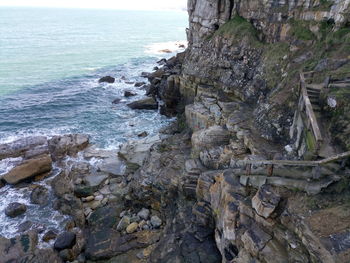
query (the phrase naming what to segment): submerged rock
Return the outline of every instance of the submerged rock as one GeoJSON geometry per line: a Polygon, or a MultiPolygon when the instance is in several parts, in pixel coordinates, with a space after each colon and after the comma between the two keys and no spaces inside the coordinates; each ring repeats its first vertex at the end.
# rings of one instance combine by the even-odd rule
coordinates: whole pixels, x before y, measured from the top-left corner
{"type": "Polygon", "coordinates": [[[103,82],[107,83],[111,83],[110,84],[115,82],[115,78],[114,78],[110,76],[106,76],[101,78],[100,78],[98,82],[101,83],[105,83],[103,82]]]}
{"type": "Polygon", "coordinates": [[[49,201],[48,198],[49,196],[48,189],[40,185],[33,190],[30,197],[31,203],[36,204],[42,205],[46,205],[49,201]]]}
{"type": "Polygon", "coordinates": [[[26,205],[25,204],[17,203],[19,202],[15,202],[8,205],[5,210],[5,214],[8,216],[13,218],[21,215],[25,213],[27,209],[26,205]]]}
{"type": "Polygon", "coordinates": [[[130,97],[138,95],[137,94],[133,92],[129,91],[125,91],[124,93],[124,97],[130,97]]]}

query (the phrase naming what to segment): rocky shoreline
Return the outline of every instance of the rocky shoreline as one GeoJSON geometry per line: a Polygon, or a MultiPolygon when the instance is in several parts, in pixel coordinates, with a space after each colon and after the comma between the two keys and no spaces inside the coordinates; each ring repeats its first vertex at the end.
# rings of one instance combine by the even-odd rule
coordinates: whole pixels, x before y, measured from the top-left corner
{"type": "MultiPolygon", "coordinates": [[[[350,228],[349,147],[348,143],[349,127],[348,112],[350,78],[348,41],[349,3],[341,0],[326,4],[319,1],[276,2],[255,0],[250,3],[231,1],[190,0],[188,4],[190,21],[188,33],[189,46],[185,52],[167,60],[161,60],[154,72],[141,74],[151,82],[144,85],[148,98],[129,104],[133,109],[160,109],[160,113],[169,116],[176,116],[177,120],[153,137],[140,132],[140,139],[127,142],[117,151],[100,150],[89,145],[87,135],[67,135],[50,138],[36,137],[0,146],[0,158],[12,158],[12,169],[1,178],[8,183],[20,183],[27,178],[42,180],[52,167],[61,171],[49,182],[56,197],[52,207],[71,218],[59,234],[51,229],[43,229],[45,240],[52,239],[50,248],[38,248],[38,232],[31,230],[11,239],[0,238],[0,262],[62,262],[138,263],[142,262],[167,263],[177,262],[206,263],[247,263],[318,262],[333,263],[350,261],[350,228]],[[315,124],[321,129],[324,140],[317,140],[314,129],[315,124]],[[330,107],[326,102],[331,100],[339,102],[330,107]]],[[[8,215],[26,214],[29,210],[19,203],[8,207],[8,215]]],[[[37,188],[32,191],[33,201],[39,204],[45,203],[45,189],[37,188]]]]}

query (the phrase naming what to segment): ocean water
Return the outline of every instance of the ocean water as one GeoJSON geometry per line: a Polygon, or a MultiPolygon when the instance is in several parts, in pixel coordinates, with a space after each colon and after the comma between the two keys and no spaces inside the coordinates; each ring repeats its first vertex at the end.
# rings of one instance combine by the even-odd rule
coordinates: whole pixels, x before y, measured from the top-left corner
{"type": "Polygon", "coordinates": [[[125,103],[142,98],[145,92],[124,81],[145,81],[139,74],[144,71],[151,71],[158,59],[176,54],[164,54],[158,51],[169,47],[173,52],[179,51],[175,42],[184,42],[186,38],[187,14],[183,12],[169,11],[127,11],[75,9],[19,8],[0,8],[0,142],[6,142],[18,137],[34,134],[44,134],[48,135],[77,132],[90,134],[92,142],[103,148],[114,148],[128,139],[137,137],[140,132],[147,131],[151,134],[157,132],[159,127],[170,121],[154,111],[135,111],[128,108],[125,103]],[[109,74],[118,80],[113,84],[98,84],[98,78],[109,74]],[[135,98],[123,98],[124,90],[132,90],[138,94],[135,98]],[[116,97],[123,100],[118,104],[111,104],[116,97]]]}

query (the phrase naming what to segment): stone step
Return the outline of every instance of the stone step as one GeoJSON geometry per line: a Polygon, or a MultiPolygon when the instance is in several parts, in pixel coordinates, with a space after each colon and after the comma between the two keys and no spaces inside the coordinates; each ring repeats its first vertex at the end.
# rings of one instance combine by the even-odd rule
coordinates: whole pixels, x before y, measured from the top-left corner
{"type": "Polygon", "coordinates": [[[321,91],[324,86],[323,84],[307,84],[306,87],[309,91],[309,89],[317,91],[321,91]]]}
{"type": "Polygon", "coordinates": [[[307,88],[307,93],[310,94],[320,94],[321,90],[319,90],[311,88],[307,88]]]}

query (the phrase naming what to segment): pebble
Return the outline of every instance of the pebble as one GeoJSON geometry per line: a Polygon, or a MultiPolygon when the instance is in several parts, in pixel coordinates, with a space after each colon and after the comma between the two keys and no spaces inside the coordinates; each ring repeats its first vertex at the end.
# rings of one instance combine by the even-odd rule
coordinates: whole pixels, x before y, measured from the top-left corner
{"type": "Polygon", "coordinates": [[[162,220],[157,216],[152,216],[151,219],[151,223],[154,228],[159,228],[162,224],[162,220]]]}
{"type": "Polygon", "coordinates": [[[82,198],[82,201],[85,202],[90,202],[96,199],[95,198],[94,196],[89,196],[85,198],[82,198]]]}
{"type": "Polygon", "coordinates": [[[136,222],[131,223],[126,229],[126,232],[129,234],[134,233],[137,229],[139,224],[136,222]]]}
{"type": "Polygon", "coordinates": [[[137,216],[141,218],[141,219],[148,220],[150,215],[150,213],[149,209],[143,208],[142,209],[142,210],[138,212],[137,216]]]}

